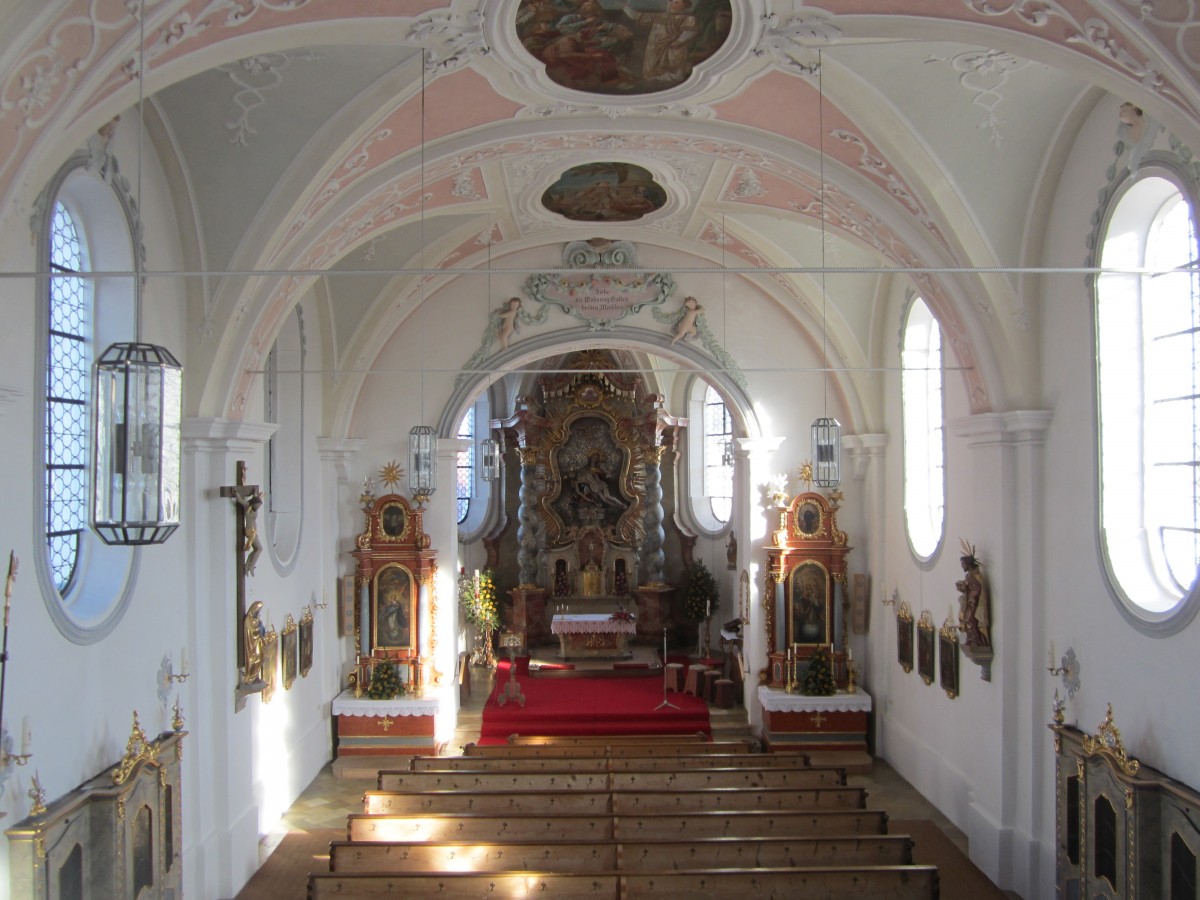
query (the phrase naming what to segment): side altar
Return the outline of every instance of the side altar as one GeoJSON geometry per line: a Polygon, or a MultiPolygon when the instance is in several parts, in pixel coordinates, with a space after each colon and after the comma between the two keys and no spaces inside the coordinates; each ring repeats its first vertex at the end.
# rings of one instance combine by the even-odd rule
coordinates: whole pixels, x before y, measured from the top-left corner
{"type": "Polygon", "coordinates": [[[829,696],[814,696],[794,694],[760,684],[757,695],[763,712],[763,744],[768,751],[791,750],[811,751],[848,750],[868,752],[867,736],[872,705],[872,697],[860,688],[853,693],[841,691],[829,696]]]}
{"type": "Polygon", "coordinates": [[[614,618],[611,614],[599,613],[561,613],[553,616],[551,631],[560,640],[560,657],[565,660],[571,658],[627,659],[632,655],[627,646],[629,638],[636,633],[636,625],[632,615],[628,618],[614,618]]]}
{"type": "Polygon", "coordinates": [[[335,757],[379,755],[431,755],[437,752],[435,736],[435,718],[439,710],[437,699],[403,696],[387,700],[375,700],[364,697],[355,697],[353,689],[347,689],[334,698],[332,708],[335,724],[335,757]]]}

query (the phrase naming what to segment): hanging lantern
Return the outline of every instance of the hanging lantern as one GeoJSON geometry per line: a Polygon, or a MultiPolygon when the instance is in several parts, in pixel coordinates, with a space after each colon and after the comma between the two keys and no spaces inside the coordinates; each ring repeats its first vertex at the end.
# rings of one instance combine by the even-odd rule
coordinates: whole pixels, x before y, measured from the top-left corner
{"type": "Polygon", "coordinates": [[[111,545],[161,544],[178,528],[181,468],[182,367],[170,351],[157,345],[136,342],[111,344],[96,361],[94,372],[95,421],[92,484],[92,527],[104,542],[111,545]]]}
{"type": "Polygon", "coordinates": [[[481,442],[482,457],[481,476],[484,481],[489,482],[497,481],[500,475],[501,457],[499,442],[492,438],[488,438],[481,442]]]}
{"type": "Polygon", "coordinates": [[[840,424],[835,418],[822,417],[815,420],[812,426],[813,484],[823,488],[834,488],[840,484],[840,453],[841,447],[840,424]]]}
{"type": "Polygon", "coordinates": [[[734,443],[732,438],[723,442],[722,449],[721,466],[728,468],[732,468],[735,464],[734,443]]]}
{"type": "Polygon", "coordinates": [[[436,491],[436,437],[432,427],[418,424],[411,429],[409,437],[410,448],[409,487],[414,499],[421,503],[426,500],[436,491]]]}

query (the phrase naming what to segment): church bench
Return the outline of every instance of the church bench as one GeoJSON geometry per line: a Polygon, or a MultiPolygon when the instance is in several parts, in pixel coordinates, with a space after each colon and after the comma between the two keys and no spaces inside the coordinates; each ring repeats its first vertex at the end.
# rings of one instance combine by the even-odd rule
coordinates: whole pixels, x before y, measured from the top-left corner
{"type": "Polygon", "coordinates": [[[669,771],[635,771],[609,772],[608,777],[610,790],[686,790],[711,787],[789,787],[800,788],[837,787],[845,785],[845,770],[828,768],[817,769],[757,768],[699,768],[691,770],[669,771]]]}
{"type": "Polygon", "coordinates": [[[844,771],[837,769],[774,769],[719,768],[678,771],[567,772],[418,771],[379,771],[376,789],[385,791],[460,790],[496,790],[527,791],[550,790],[683,790],[718,787],[782,787],[805,788],[844,786],[844,771]]]}
{"type": "Polygon", "coordinates": [[[888,833],[886,812],[873,810],[792,810],[788,811],[701,811],[678,815],[649,814],[614,816],[614,838],[621,841],[670,839],[681,840],[697,838],[775,836],[786,837],[825,836],[880,835],[888,833]]]}
{"type": "Polygon", "coordinates": [[[733,869],[644,873],[599,873],[555,874],[534,872],[477,874],[460,872],[419,875],[356,873],[332,873],[309,876],[308,897],[313,900],[387,896],[457,898],[514,898],[541,895],[563,900],[610,898],[617,900],[693,900],[698,897],[750,896],[764,900],[790,900],[801,896],[809,900],[875,900],[881,896],[894,900],[937,900],[939,880],[935,866],[880,866],[847,868],[827,867],[772,869],[733,869]]]}
{"type": "Polygon", "coordinates": [[[330,842],[330,870],[334,872],[411,872],[456,871],[486,872],[548,870],[561,872],[618,869],[622,871],[662,871],[705,868],[747,868],[870,865],[907,865],[912,863],[912,840],[903,835],[879,835],[875,836],[795,838],[771,837],[739,838],[716,838],[682,841],[595,842],[591,843],[549,842],[330,842]]]}
{"type": "Polygon", "coordinates": [[[866,808],[866,791],[861,788],[840,787],[822,788],[761,788],[716,787],[696,790],[644,790],[612,792],[612,808],[615,815],[687,813],[694,811],[782,811],[820,809],[841,810],[860,810],[866,808]]]}
{"type": "Polygon", "coordinates": [[[352,813],[347,816],[347,840],[352,841],[417,841],[421,842],[438,841],[566,841],[579,842],[612,840],[615,820],[610,815],[565,815],[526,817],[514,817],[505,815],[429,813],[415,814],[378,814],[352,813]]]}
{"type": "Polygon", "coordinates": [[[866,809],[866,792],[861,788],[840,787],[824,788],[733,788],[714,787],[694,790],[577,791],[567,790],[544,791],[492,790],[368,791],[364,793],[364,812],[370,814],[445,813],[474,813],[517,816],[566,814],[617,815],[686,813],[714,810],[745,811],[828,809],[866,809]]]}
{"type": "MultiPolygon", "coordinates": [[[[693,742],[686,741],[681,743],[613,744],[554,745],[552,750],[555,755],[566,757],[586,756],[607,757],[727,754],[750,754],[752,745],[749,741],[693,742]]],[[[535,758],[546,753],[547,747],[532,745],[485,745],[469,744],[464,747],[464,757],[502,757],[535,758]]]]}
{"type": "Polygon", "coordinates": [[[364,873],[330,874],[313,874],[309,876],[308,900],[367,898],[381,897],[422,898],[435,896],[447,900],[477,900],[482,897],[495,898],[525,898],[535,895],[552,897],[556,900],[621,900],[620,876],[612,872],[585,874],[506,873],[480,874],[456,872],[433,875],[387,875],[364,873]]]}
{"type": "Polygon", "coordinates": [[[371,791],[364,792],[364,812],[370,814],[446,813],[478,813],[488,815],[529,816],[579,815],[608,816],[612,811],[612,794],[607,791],[581,791],[565,790],[543,791],[513,791],[509,790],[483,791],[470,789],[461,791],[447,790],[434,790],[415,792],[371,791]]]}
{"type": "Polygon", "coordinates": [[[692,768],[738,768],[804,769],[809,767],[807,758],[801,754],[733,754],[604,757],[600,756],[569,757],[557,756],[529,757],[447,756],[443,757],[421,756],[411,758],[408,771],[557,771],[591,771],[662,770],[673,771],[692,768]]]}
{"type": "Polygon", "coordinates": [[[710,737],[702,731],[690,734],[642,735],[529,735],[511,734],[507,740],[509,746],[622,746],[652,744],[710,742],[710,737]]]}

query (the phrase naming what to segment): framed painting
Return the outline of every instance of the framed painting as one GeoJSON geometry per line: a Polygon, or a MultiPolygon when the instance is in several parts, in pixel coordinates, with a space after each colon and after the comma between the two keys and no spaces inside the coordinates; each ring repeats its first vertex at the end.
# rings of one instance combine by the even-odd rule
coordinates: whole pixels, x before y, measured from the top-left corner
{"type": "Polygon", "coordinates": [[[279,656],[279,637],[273,625],[263,639],[263,648],[262,677],[265,683],[261,693],[263,702],[270,703],[278,682],[279,656]]]}
{"type": "Polygon", "coordinates": [[[912,671],[913,665],[913,620],[908,604],[902,601],[896,613],[897,625],[897,658],[900,666],[906,673],[912,671]]]}
{"type": "Polygon", "coordinates": [[[299,673],[302,678],[308,676],[312,666],[313,656],[314,618],[310,608],[305,607],[299,625],[299,673]]]}
{"type": "Polygon", "coordinates": [[[355,576],[346,574],[339,579],[338,602],[338,616],[339,637],[350,637],[354,635],[355,617],[355,576]]]}
{"type": "Polygon", "coordinates": [[[385,540],[389,539],[398,541],[406,538],[408,531],[408,516],[406,507],[398,502],[392,502],[384,505],[380,511],[380,529],[385,540]]]}
{"type": "Polygon", "coordinates": [[[859,573],[852,576],[851,587],[851,626],[854,634],[867,634],[869,624],[869,578],[867,574],[859,573]]]}
{"type": "Polygon", "coordinates": [[[939,651],[939,669],[940,685],[950,699],[955,699],[959,693],[959,644],[956,624],[950,619],[942,627],[938,635],[939,651]]]}
{"type": "Polygon", "coordinates": [[[932,684],[935,678],[935,630],[929,610],[924,610],[921,615],[917,628],[917,667],[919,676],[926,685],[932,684]]]}
{"type": "Polygon", "coordinates": [[[375,575],[371,603],[371,633],[373,650],[403,651],[416,652],[416,613],[417,593],[415,579],[408,568],[396,562],[382,567],[375,575]]]}
{"type": "Polygon", "coordinates": [[[819,562],[810,560],[799,563],[792,570],[786,582],[786,598],[788,617],[788,645],[827,645],[832,643],[832,627],[833,619],[831,581],[828,569],[819,562]]]}
{"type": "Polygon", "coordinates": [[[281,656],[283,688],[289,691],[295,680],[297,672],[298,648],[298,627],[290,612],[286,618],[280,641],[281,647],[280,652],[281,656]]]}
{"type": "Polygon", "coordinates": [[[795,514],[795,523],[796,531],[804,537],[810,538],[818,535],[822,532],[821,509],[815,502],[807,501],[796,507],[795,514]]]}

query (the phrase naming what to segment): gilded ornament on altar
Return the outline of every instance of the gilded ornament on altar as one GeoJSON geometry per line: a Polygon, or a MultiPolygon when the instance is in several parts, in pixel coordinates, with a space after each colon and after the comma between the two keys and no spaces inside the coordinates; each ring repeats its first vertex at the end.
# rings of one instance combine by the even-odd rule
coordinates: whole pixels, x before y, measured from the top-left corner
{"type": "Polygon", "coordinates": [[[123,758],[112,773],[111,778],[114,785],[121,785],[127,780],[137,765],[143,762],[157,763],[157,748],[148,742],[146,735],[139,722],[138,712],[134,709],[132,727],[131,732],[123,758]]]}
{"type": "Polygon", "coordinates": [[[1140,768],[1140,762],[1136,759],[1128,756],[1123,744],[1120,731],[1114,724],[1112,703],[1107,705],[1107,713],[1095,736],[1085,736],[1082,743],[1084,752],[1089,756],[1098,754],[1107,756],[1116,762],[1121,771],[1128,776],[1135,776],[1140,768]]]}
{"type": "Polygon", "coordinates": [[[405,477],[405,470],[394,459],[384,465],[380,470],[378,474],[380,480],[386,487],[394,489],[405,477]]]}

